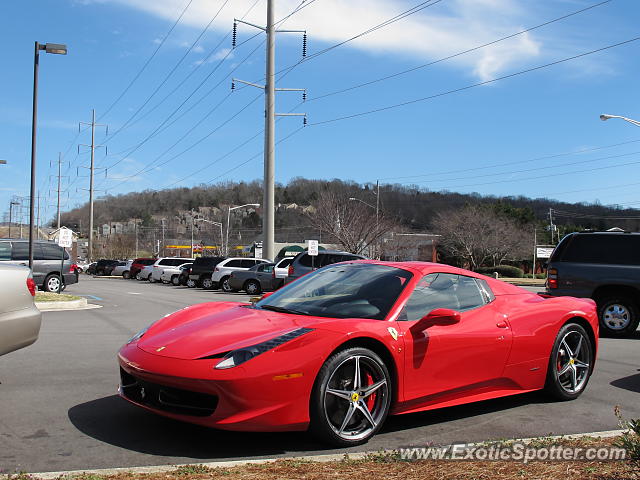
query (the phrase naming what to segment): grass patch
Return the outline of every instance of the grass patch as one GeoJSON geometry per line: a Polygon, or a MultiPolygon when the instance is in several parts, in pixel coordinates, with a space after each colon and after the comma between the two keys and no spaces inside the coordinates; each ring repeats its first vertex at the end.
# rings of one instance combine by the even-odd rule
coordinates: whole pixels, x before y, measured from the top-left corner
{"type": "MultiPolygon", "coordinates": [[[[368,454],[361,458],[354,458],[345,453],[343,460],[320,462],[299,458],[281,459],[273,462],[226,467],[211,467],[199,464],[177,466],[172,470],[156,473],[142,473],[124,472],[113,475],[84,473],[76,476],[65,476],[56,480],[214,480],[218,479],[233,480],[352,480],[356,479],[403,480],[510,480],[529,479],[552,480],[640,480],[640,461],[624,460],[600,462],[596,461],[533,461],[525,464],[513,461],[486,461],[402,460],[397,453],[380,451],[368,454]]],[[[554,445],[589,447],[604,447],[613,445],[620,441],[620,437],[602,439],[591,437],[585,437],[577,439],[542,437],[531,441],[531,445],[540,447],[554,445]]],[[[9,476],[9,480],[37,480],[37,475],[27,475],[18,473],[9,476]]]]}
{"type": "Polygon", "coordinates": [[[65,294],[60,294],[49,292],[37,292],[35,298],[35,302],[53,302],[68,301],[79,300],[82,298],[77,296],[65,294]]]}

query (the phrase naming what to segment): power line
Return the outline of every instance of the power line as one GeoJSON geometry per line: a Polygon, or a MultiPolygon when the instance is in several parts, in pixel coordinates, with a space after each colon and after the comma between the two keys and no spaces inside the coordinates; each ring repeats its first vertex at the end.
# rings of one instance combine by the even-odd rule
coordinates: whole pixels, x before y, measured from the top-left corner
{"type": "Polygon", "coordinates": [[[366,111],[308,124],[311,126],[318,126],[368,115],[426,101],[467,90],[477,87],[489,84],[553,66],[590,55],[630,43],[640,40],[640,36],[603,47],[542,65],[537,66],[506,75],[473,84],[424,97],[382,107],[366,111]]]}
{"type": "Polygon", "coordinates": [[[176,20],[158,44],[151,56],[150,56],[120,95],[116,98],[100,117],[98,120],[102,120],[124,96],[138,79],[156,55],[167,39],[178,24],[194,0],[189,0],[186,6],[185,6],[176,20]]]}
{"type": "Polygon", "coordinates": [[[166,83],[173,74],[182,63],[187,56],[193,49],[208,30],[212,24],[229,1],[230,0],[225,0],[222,5],[184,54],[169,72],[162,81],[140,107],[131,115],[127,121],[108,138],[105,142],[106,143],[112,140],[116,136],[130,125],[132,121],[166,83]]]}
{"type": "Polygon", "coordinates": [[[563,20],[611,2],[612,0],[606,0],[601,2],[539,24],[484,44],[476,46],[454,54],[420,65],[382,77],[345,88],[310,98],[306,101],[314,101],[339,94],[394,78],[403,75],[446,61],[487,47],[535,30],[563,20]]]}

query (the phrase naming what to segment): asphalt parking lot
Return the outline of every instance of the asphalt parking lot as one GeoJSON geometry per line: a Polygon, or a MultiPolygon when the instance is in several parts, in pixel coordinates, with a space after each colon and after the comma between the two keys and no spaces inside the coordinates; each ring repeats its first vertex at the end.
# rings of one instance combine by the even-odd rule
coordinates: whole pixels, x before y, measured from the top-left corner
{"type": "MultiPolygon", "coordinates": [[[[91,304],[102,305],[100,309],[44,313],[40,339],[32,346],[0,358],[0,473],[17,471],[36,472],[199,462],[221,460],[347,452],[351,450],[326,450],[304,433],[259,434],[223,432],[180,423],[151,414],[127,403],[115,395],[118,382],[117,350],[133,334],[153,321],[184,306],[205,301],[247,300],[248,296],[114,279],[95,279],[82,276],[79,284],[69,287],[67,293],[86,296],[91,304]]],[[[596,370],[585,393],[575,402],[549,403],[542,394],[536,393],[416,414],[390,418],[382,431],[367,444],[352,450],[372,450],[445,442],[470,441],[611,430],[618,427],[612,408],[619,404],[626,417],[640,418],[640,331],[631,339],[602,339],[596,370]]]]}

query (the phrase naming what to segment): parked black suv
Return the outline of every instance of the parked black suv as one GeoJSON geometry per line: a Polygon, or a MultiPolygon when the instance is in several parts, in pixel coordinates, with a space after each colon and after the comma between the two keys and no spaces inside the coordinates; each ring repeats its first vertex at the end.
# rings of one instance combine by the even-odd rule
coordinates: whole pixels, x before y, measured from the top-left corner
{"type": "Polygon", "coordinates": [[[554,296],[571,296],[592,298],[597,304],[601,333],[613,336],[625,336],[636,332],[640,319],[640,233],[616,232],[580,232],[570,234],[563,238],[554,250],[548,264],[547,293],[554,296]]]}
{"type": "MultiPolygon", "coordinates": [[[[211,283],[211,276],[217,264],[223,261],[226,257],[198,257],[194,261],[189,274],[189,278],[186,285],[191,288],[203,286],[203,281],[211,283]]],[[[211,285],[208,286],[210,289],[211,285]]]]}

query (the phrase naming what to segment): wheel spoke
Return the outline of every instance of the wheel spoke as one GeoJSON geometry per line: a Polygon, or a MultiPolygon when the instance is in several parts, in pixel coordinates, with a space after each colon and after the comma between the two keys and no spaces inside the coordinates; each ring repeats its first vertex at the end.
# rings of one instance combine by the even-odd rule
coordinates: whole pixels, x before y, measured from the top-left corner
{"type": "Polygon", "coordinates": [[[333,389],[327,388],[326,393],[327,393],[346,400],[351,401],[351,392],[342,390],[333,389]]]}
{"type": "Polygon", "coordinates": [[[358,356],[354,356],[355,362],[355,368],[354,373],[353,388],[354,390],[358,390],[360,388],[361,382],[360,358],[359,356],[358,356]]]}
{"type": "Polygon", "coordinates": [[[582,362],[578,360],[575,360],[574,363],[576,368],[583,368],[588,369],[590,364],[582,362]]]}
{"type": "Polygon", "coordinates": [[[577,370],[574,365],[572,369],[571,367],[571,374],[572,390],[575,391],[576,391],[577,387],[577,370]]]}
{"type": "Polygon", "coordinates": [[[582,342],[583,338],[582,335],[579,335],[579,340],[575,350],[573,353],[573,356],[576,357],[579,355],[582,346],[582,342]]]}
{"type": "Polygon", "coordinates": [[[361,396],[362,398],[366,398],[369,396],[377,390],[384,385],[386,385],[386,379],[382,379],[384,380],[379,381],[364,389],[363,388],[361,396]]]}
{"type": "Polygon", "coordinates": [[[356,407],[364,416],[371,425],[375,428],[377,424],[373,418],[368,408],[364,402],[357,402],[356,407]]]}
{"type": "Polygon", "coordinates": [[[571,368],[571,364],[569,361],[558,373],[558,375],[559,377],[567,373],[571,368]]]}
{"type": "Polygon", "coordinates": [[[342,434],[350,421],[351,420],[356,409],[354,402],[350,403],[350,404],[338,433],[342,434]]]}
{"type": "Polygon", "coordinates": [[[572,351],[569,347],[566,341],[563,338],[561,345],[563,346],[570,357],[574,357],[574,355],[572,351]]]}

